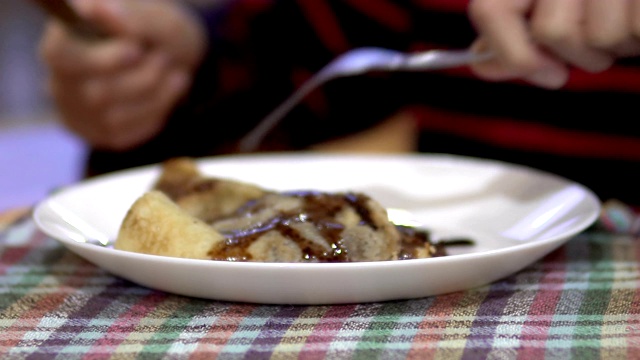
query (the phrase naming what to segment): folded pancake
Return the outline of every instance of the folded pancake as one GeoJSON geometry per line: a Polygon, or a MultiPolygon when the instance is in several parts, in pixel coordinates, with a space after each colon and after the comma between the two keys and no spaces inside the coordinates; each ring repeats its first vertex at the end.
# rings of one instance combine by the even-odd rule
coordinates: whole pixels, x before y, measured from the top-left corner
{"type": "Polygon", "coordinates": [[[205,222],[187,213],[162,192],[153,190],[146,193],[133,204],[127,213],[120,228],[119,234],[114,246],[117,249],[147,254],[197,259],[208,259],[208,253],[211,248],[224,243],[224,237],[205,222]]]}
{"type": "Polygon", "coordinates": [[[313,191],[276,192],[233,180],[203,176],[190,158],[179,158],[165,163],[161,175],[153,188],[134,203],[126,215],[114,248],[150,254],[198,259],[233,261],[289,262],[346,262],[379,261],[430,257],[437,255],[438,249],[430,243],[428,233],[416,229],[397,226],[389,221],[385,208],[366,194],[354,192],[332,193],[313,191]]]}
{"type": "Polygon", "coordinates": [[[263,196],[266,191],[255,185],[220,178],[206,177],[201,173],[192,159],[183,157],[171,159],[163,163],[163,170],[153,188],[165,193],[184,210],[190,214],[204,221],[208,222],[231,213],[248,201],[263,196]]]}

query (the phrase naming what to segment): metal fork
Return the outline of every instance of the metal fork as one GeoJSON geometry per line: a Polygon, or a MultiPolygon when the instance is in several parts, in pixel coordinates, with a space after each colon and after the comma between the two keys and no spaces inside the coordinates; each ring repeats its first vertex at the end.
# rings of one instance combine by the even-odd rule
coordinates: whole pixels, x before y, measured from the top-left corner
{"type": "Polygon", "coordinates": [[[436,70],[461,66],[489,59],[492,55],[488,53],[476,53],[470,50],[432,50],[415,53],[405,53],[383,48],[371,47],[355,48],[343,54],[328,64],[303,84],[281,104],[270,113],[239,142],[239,150],[243,152],[255,151],[268,134],[284,117],[292,108],[314,89],[326,82],[335,78],[359,75],[373,71],[417,71],[436,70]]]}

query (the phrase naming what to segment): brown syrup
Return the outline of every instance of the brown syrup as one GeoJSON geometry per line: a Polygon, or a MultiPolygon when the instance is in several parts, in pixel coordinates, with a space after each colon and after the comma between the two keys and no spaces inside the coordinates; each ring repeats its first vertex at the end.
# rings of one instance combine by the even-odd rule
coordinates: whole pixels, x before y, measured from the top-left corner
{"type": "MultiPolygon", "coordinates": [[[[213,260],[240,261],[252,261],[251,256],[247,249],[254,241],[269,231],[276,231],[295,242],[303,252],[303,262],[351,262],[347,249],[343,246],[341,234],[345,227],[334,218],[346,207],[352,207],[360,217],[360,224],[368,226],[375,230],[378,228],[367,205],[369,199],[366,195],[357,193],[325,193],[312,191],[284,192],[282,195],[302,199],[302,207],[293,209],[289,212],[282,212],[268,221],[252,228],[236,230],[223,233],[227,239],[225,244],[219,248],[213,249],[209,254],[213,260]],[[307,222],[313,224],[317,231],[329,244],[330,251],[309,240],[291,225],[302,222],[307,222]]],[[[402,226],[397,226],[402,239],[399,259],[412,259],[417,258],[417,250],[427,247],[433,256],[445,255],[444,247],[430,244],[430,234],[424,230],[402,226]]],[[[232,217],[245,216],[251,216],[264,209],[264,203],[254,199],[238,210],[232,217]]]]}
{"type": "MultiPolygon", "coordinates": [[[[257,227],[223,233],[227,239],[224,247],[212,250],[210,255],[213,260],[221,260],[248,261],[252,258],[246,249],[258,238],[268,232],[274,230],[297,243],[304,255],[303,261],[314,262],[346,262],[350,261],[346,250],[341,242],[341,236],[344,226],[335,220],[335,216],[347,206],[364,203],[363,195],[357,194],[331,194],[309,191],[283,193],[283,195],[302,199],[302,206],[289,212],[281,212],[267,222],[257,227]],[[321,246],[307,239],[292,226],[293,223],[309,222],[313,224],[320,234],[328,243],[331,250],[327,251],[321,246]]],[[[249,202],[237,211],[233,216],[251,216],[263,209],[264,205],[259,201],[255,200],[249,202]]],[[[367,209],[359,204],[356,210],[364,221],[371,221],[367,209]]],[[[369,226],[375,226],[369,222],[369,226]]]]}

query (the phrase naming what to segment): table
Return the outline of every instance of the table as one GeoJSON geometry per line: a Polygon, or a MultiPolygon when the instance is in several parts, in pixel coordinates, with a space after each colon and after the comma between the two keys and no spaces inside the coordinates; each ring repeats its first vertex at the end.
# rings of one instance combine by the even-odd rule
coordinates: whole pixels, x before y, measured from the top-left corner
{"type": "Polygon", "coordinates": [[[611,231],[611,217],[569,240],[567,244],[520,272],[489,285],[461,292],[413,300],[329,306],[309,306],[267,305],[221,302],[178,296],[142,287],[113,276],[70,252],[56,241],[41,233],[28,215],[17,219],[14,212],[11,220],[0,232],[0,359],[100,359],[104,358],[229,359],[528,359],[640,359],[640,238],[634,233],[621,234],[611,231]]]}

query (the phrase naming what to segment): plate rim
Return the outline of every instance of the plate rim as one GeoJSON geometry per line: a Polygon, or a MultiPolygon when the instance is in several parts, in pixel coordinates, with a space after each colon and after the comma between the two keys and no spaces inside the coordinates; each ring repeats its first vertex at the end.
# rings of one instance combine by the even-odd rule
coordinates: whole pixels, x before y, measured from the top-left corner
{"type": "MultiPolygon", "coordinates": [[[[194,158],[198,166],[219,163],[243,161],[258,161],[262,159],[273,159],[290,161],[303,159],[353,161],[384,159],[388,161],[399,159],[405,161],[432,160],[469,164],[476,166],[491,164],[507,170],[521,170],[534,175],[547,177],[560,181],[563,185],[579,187],[590,212],[580,216],[580,221],[572,225],[566,230],[536,240],[517,243],[495,249],[423,259],[355,262],[349,263],[287,263],[265,262],[235,262],[193,259],[137,253],[78,242],[69,237],[60,237],[43,222],[42,213],[48,205],[73,191],[81,191],[100,182],[107,182],[129,176],[149,176],[150,180],[160,169],[160,163],[131,168],[93,177],[62,188],[38,202],[34,207],[32,217],[38,229],[81,257],[106,271],[134,282],[142,286],[150,286],[98,265],[95,260],[81,254],[89,252],[101,257],[115,257],[120,261],[140,261],[182,267],[194,266],[200,269],[227,271],[256,271],[277,273],[281,271],[289,271],[302,272],[314,276],[322,270],[336,271],[357,269],[362,272],[405,269],[417,271],[427,267],[431,268],[443,263],[447,266],[473,260],[481,261],[529,250],[546,255],[586,229],[596,221],[601,209],[601,202],[593,191],[581,184],[558,175],[524,165],[514,164],[497,160],[447,154],[341,154],[309,153],[271,153],[267,154],[236,155],[194,158]]],[[[217,300],[240,301],[270,304],[284,303],[280,301],[266,301],[258,299],[240,299],[227,297],[204,296],[204,298],[217,300]]],[[[336,304],[345,302],[325,301],[319,302],[301,300],[290,303],[299,304],[336,304]]],[[[520,269],[539,261],[542,256],[538,256],[522,265],[520,269]]],[[[195,296],[155,287],[157,289],[180,295],[195,296]]],[[[379,301],[373,300],[361,299],[356,302],[379,301]]],[[[512,275],[515,272],[510,272],[497,279],[512,275]]],[[[402,299],[391,297],[382,300],[402,299]]],[[[477,230],[469,232],[483,233],[477,230]]],[[[501,234],[492,234],[506,237],[501,234]]]]}
{"type": "MultiPolygon", "coordinates": [[[[563,233],[539,240],[519,243],[506,247],[478,252],[452,255],[423,259],[376,261],[367,261],[347,263],[285,263],[263,262],[236,262],[193,259],[137,253],[77,242],[72,239],[58,239],[53,236],[42,222],[39,215],[48,204],[67,192],[76,190],[83,186],[122,177],[129,174],[140,174],[144,172],[159,171],[160,163],[156,163],[118,171],[97,176],[66,187],[38,202],[34,208],[32,216],[39,229],[58,241],[62,241],[66,244],[93,247],[109,252],[114,251],[139,256],[157,258],[157,257],[190,262],[235,264],[231,266],[252,266],[256,265],[269,266],[285,264],[305,267],[326,267],[330,266],[347,267],[354,267],[364,264],[380,265],[380,263],[413,263],[425,261],[442,261],[453,256],[457,258],[472,258],[484,253],[505,253],[512,249],[535,247],[540,244],[561,240],[568,235],[563,233]]],[[[381,158],[390,159],[403,159],[408,160],[423,159],[454,159],[478,165],[488,163],[505,167],[509,169],[519,169],[539,175],[554,178],[567,184],[579,186],[584,193],[593,202],[594,210],[588,217],[584,219],[578,229],[568,232],[575,235],[583,231],[596,221],[601,208],[601,202],[593,191],[581,184],[561,176],[531,167],[497,160],[447,154],[335,154],[313,153],[293,153],[279,152],[271,154],[238,154],[196,158],[196,163],[200,166],[204,166],[214,163],[242,159],[247,162],[262,158],[287,160],[296,159],[325,159],[329,157],[333,159],[339,158],[339,161],[364,159],[373,160],[381,158]]]]}

